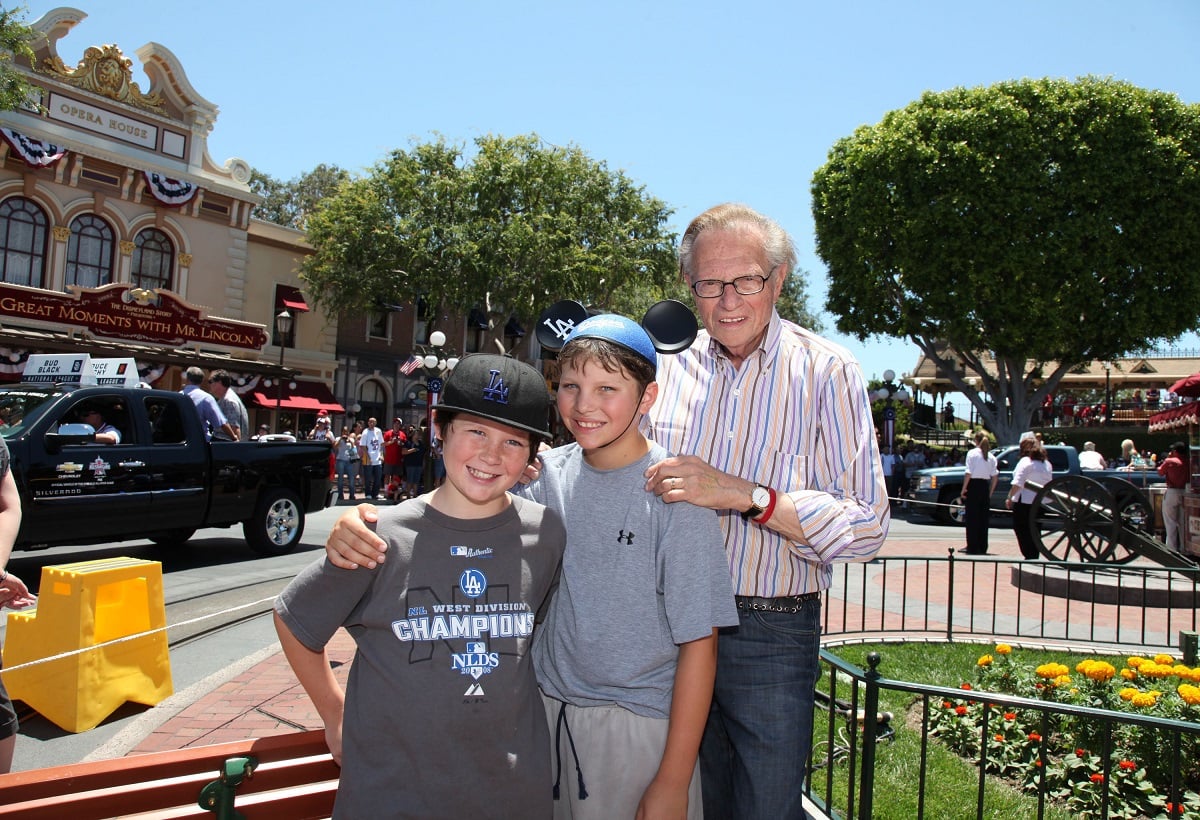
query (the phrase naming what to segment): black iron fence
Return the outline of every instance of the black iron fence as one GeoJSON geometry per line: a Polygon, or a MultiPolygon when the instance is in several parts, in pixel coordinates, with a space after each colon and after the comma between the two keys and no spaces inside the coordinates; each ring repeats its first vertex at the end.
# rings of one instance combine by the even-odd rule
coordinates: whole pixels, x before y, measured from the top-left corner
{"type": "MultiPolygon", "coordinates": [[[[956,559],[952,552],[946,557],[892,557],[838,566],[823,609],[824,674],[817,700],[829,709],[807,768],[809,796],[815,807],[833,817],[875,818],[877,802],[893,797],[876,793],[876,754],[888,754],[876,741],[897,731],[892,716],[878,712],[881,691],[911,693],[914,704],[906,729],[919,733],[919,766],[905,778],[917,788],[911,817],[945,817],[929,810],[927,796],[943,785],[930,776],[929,753],[938,710],[968,704],[981,722],[977,743],[967,746],[978,772],[974,806],[961,806],[960,818],[991,816],[984,806],[988,772],[1002,774],[1006,763],[996,761],[996,744],[988,743],[999,723],[1017,713],[1042,731],[1029,733],[1031,753],[1049,759],[1048,740],[1065,721],[1087,727],[1099,751],[1092,776],[1094,804],[1088,811],[1078,810],[1078,794],[1068,813],[1077,817],[1198,817],[1200,806],[1185,805],[1187,774],[1194,777],[1200,742],[1200,724],[1003,694],[913,683],[882,677],[877,654],[870,658],[867,670],[839,658],[834,645],[905,639],[984,642],[1003,641],[1068,649],[1141,654],[1170,653],[1195,666],[1200,569],[1165,569],[1150,564],[1104,565],[995,559],[956,559]],[[1164,803],[1152,812],[1130,814],[1128,805],[1110,805],[1108,781],[1126,775],[1112,754],[1114,738],[1136,732],[1151,733],[1161,754],[1156,763],[1165,773],[1164,803]]],[[[1066,789],[1029,765],[1024,790],[1036,800],[1036,817],[1045,817],[1048,805],[1065,800],[1066,789]]]]}

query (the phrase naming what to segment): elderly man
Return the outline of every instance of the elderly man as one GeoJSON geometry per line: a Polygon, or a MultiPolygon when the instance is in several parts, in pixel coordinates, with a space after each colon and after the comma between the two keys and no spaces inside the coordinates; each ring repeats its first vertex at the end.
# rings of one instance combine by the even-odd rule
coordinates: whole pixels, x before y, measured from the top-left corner
{"type": "MultiPolygon", "coordinates": [[[[796,262],[792,240],[776,222],[742,205],[716,206],[695,219],[684,234],[680,250],[680,270],[691,290],[704,328],[688,351],[659,359],[659,399],[648,415],[650,437],[678,456],[662,460],[647,472],[647,487],[669,503],[687,502],[716,511],[723,531],[740,615],[739,627],[721,632],[713,702],[700,753],[706,818],[802,818],[803,773],[811,742],[815,685],[819,672],[820,595],[830,586],[834,562],[870,560],[881,546],[891,517],[862,369],[845,350],[779,317],[774,305],[796,262]]],[[[335,566],[372,565],[384,557],[378,541],[351,512],[338,521],[326,547],[335,566]]]]}
{"type": "Polygon", "coordinates": [[[795,265],[795,250],[789,235],[774,221],[742,205],[725,204],[699,215],[685,231],[680,248],[680,269],[691,290],[704,329],[685,353],[659,358],[660,399],[649,412],[652,439],[679,454],[650,468],[647,486],[669,502],[685,501],[717,511],[723,531],[741,617],[738,629],[720,634],[714,701],[700,752],[706,817],[802,818],[801,780],[811,741],[815,684],[819,671],[820,593],[830,586],[834,562],[870,560],[882,545],[890,514],[862,369],[845,350],[779,317],[774,305],[795,265]]]}
{"type": "Polygon", "coordinates": [[[206,433],[206,438],[211,439],[215,433],[221,433],[230,440],[236,440],[236,434],[221,410],[215,398],[201,387],[205,379],[204,371],[200,367],[192,366],[186,369],[185,374],[186,383],[180,392],[188,396],[196,407],[199,414],[206,433]]]}
{"type": "Polygon", "coordinates": [[[249,432],[249,424],[248,413],[236,390],[232,389],[232,378],[228,372],[223,369],[213,370],[210,376],[210,390],[223,414],[236,434],[233,440],[242,441],[248,440],[249,432]]]}

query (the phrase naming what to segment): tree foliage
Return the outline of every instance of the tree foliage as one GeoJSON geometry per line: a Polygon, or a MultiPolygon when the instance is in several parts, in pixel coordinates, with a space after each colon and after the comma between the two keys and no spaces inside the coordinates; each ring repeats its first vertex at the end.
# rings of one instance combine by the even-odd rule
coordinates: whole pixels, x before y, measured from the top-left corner
{"type": "Polygon", "coordinates": [[[350,181],[352,175],[335,165],[320,164],[311,171],[286,182],[280,181],[256,169],[252,169],[250,188],[252,192],[264,197],[264,202],[254,208],[254,217],[272,223],[303,230],[308,217],[324,199],[333,195],[344,184],[350,181]]]}
{"type": "Polygon", "coordinates": [[[31,45],[39,36],[33,29],[22,22],[21,13],[24,9],[10,9],[0,8],[0,110],[16,110],[28,102],[34,89],[27,79],[27,75],[14,69],[12,62],[15,57],[23,57],[31,63],[35,57],[31,45]]]}
{"type": "Polygon", "coordinates": [[[805,270],[797,270],[789,273],[788,278],[785,282],[776,305],[777,310],[782,318],[789,320],[814,332],[822,332],[823,326],[818,316],[810,310],[808,304],[807,284],[811,275],[805,270]]]}
{"type": "Polygon", "coordinates": [[[675,237],[665,226],[671,210],[619,171],[613,171],[578,148],[551,146],[532,134],[510,138],[486,136],[475,139],[473,156],[467,157],[463,146],[440,139],[393,152],[362,178],[345,183],[310,216],[306,228],[315,252],[304,262],[303,275],[315,300],[336,311],[364,310],[376,305],[412,302],[422,295],[450,310],[486,309],[494,318],[513,314],[530,321],[552,302],[570,297],[604,310],[639,316],[649,304],[665,296],[686,297],[675,271],[675,237]]]}
{"type": "Polygon", "coordinates": [[[1111,359],[1194,329],[1200,316],[1200,246],[1195,237],[1200,218],[1200,106],[1184,104],[1176,96],[1107,79],[1085,78],[1078,80],[1024,80],[930,94],[837,142],[812,185],[818,252],[829,268],[828,309],[837,316],[837,328],[863,339],[876,334],[911,339],[975,405],[1001,442],[1011,441],[1066,372],[1084,362],[1111,359]],[[999,409],[991,410],[965,380],[973,371],[999,409]]]}

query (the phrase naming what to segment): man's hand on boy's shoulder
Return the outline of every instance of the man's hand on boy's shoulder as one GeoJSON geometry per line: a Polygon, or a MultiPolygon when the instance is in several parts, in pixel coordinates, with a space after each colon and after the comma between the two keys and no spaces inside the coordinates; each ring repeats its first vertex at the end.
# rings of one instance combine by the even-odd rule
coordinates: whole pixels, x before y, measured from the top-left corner
{"type": "MultiPolygon", "coordinates": [[[[527,466],[518,481],[523,485],[528,485],[539,478],[543,465],[540,455],[536,459],[527,466]]],[[[543,440],[540,445],[538,450],[539,454],[554,449],[543,440]]]]}
{"type": "Polygon", "coordinates": [[[697,506],[715,510],[732,509],[740,511],[748,508],[754,483],[718,470],[696,456],[673,456],[652,465],[644,474],[647,479],[645,489],[654,493],[669,503],[685,501],[697,506]]]}
{"type": "Polygon", "coordinates": [[[331,530],[325,546],[327,558],[334,566],[344,569],[354,569],[359,566],[373,569],[385,560],[386,543],[366,525],[378,521],[378,508],[371,504],[362,504],[346,511],[335,523],[331,530]]]}

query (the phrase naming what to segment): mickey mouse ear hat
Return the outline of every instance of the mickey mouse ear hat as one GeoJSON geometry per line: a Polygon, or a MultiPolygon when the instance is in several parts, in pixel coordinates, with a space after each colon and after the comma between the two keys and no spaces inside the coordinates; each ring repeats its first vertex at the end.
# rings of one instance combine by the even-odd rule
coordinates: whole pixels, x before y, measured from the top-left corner
{"type": "Polygon", "coordinates": [[[646,312],[640,325],[619,314],[600,314],[589,317],[586,308],[578,302],[566,300],[554,304],[540,317],[536,332],[537,338],[542,347],[556,354],[566,343],[579,338],[601,338],[626,348],[656,366],[657,362],[656,353],[671,354],[680,352],[690,346],[697,334],[698,324],[690,309],[680,302],[672,300],[662,301],[654,305],[646,312]]]}

